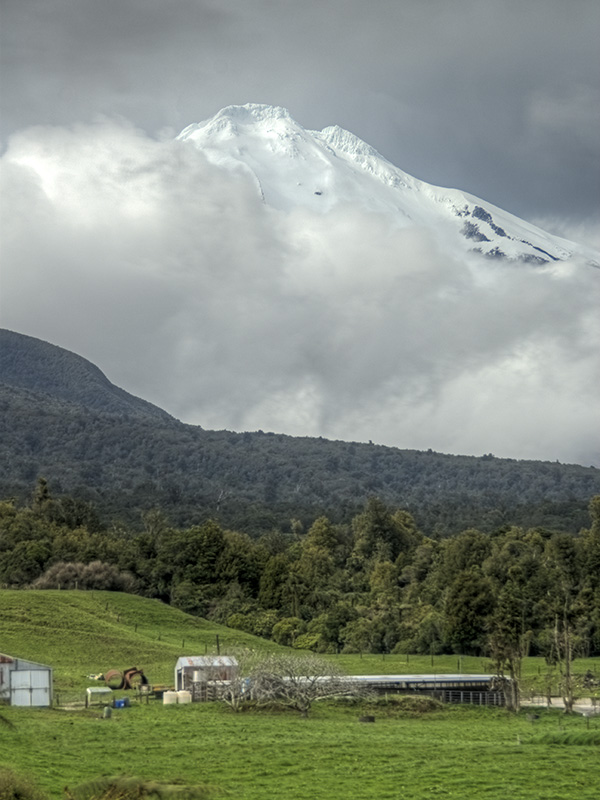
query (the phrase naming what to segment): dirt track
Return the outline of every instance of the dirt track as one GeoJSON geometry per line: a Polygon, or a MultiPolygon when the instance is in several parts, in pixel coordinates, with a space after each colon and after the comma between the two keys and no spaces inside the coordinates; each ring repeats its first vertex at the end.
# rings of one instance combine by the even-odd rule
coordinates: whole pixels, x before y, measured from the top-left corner
{"type": "MultiPolygon", "coordinates": [[[[564,708],[564,702],[562,697],[551,697],[549,704],[546,696],[535,696],[529,699],[522,698],[521,703],[523,707],[528,706],[558,708],[564,708]]],[[[580,698],[575,701],[574,708],[574,712],[582,714],[588,712],[596,714],[600,714],[600,701],[596,698],[580,698]]]]}

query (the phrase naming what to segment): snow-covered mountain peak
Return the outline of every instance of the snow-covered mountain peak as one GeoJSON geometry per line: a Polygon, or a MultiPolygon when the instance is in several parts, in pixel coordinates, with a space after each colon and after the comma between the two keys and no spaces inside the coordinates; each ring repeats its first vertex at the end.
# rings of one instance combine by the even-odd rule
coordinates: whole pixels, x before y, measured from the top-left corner
{"type": "Polygon", "coordinates": [[[300,130],[300,126],[293,120],[287,109],[281,107],[250,103],[243,105],[231,105],[224,108],[207,121],[191,125],[184,129],[177,138],[183,140],[187,139],[196,140],[207,137],[230,138],[246,134],[250,131],[259,132],[263,135],[270,133],[284,134],[296,130],[300,130]]]}
{"type": "Polygon", "coordinates": [[[195,146],[213,163],[223,168],[245,172],[256,185],[258,197],[267,205],[286,212],[298,207],[308,208],[318,213],[326,213],[340,205],[348,205],[387,216],[393,227],[417,226],[431,230],[445,252],[457,255],[470,251],[495,259],[526,262],[541,265],[570,259],[577,254],[595,266],[600,266],[600,254],[545,232],[519,218],[467,193],[428,184],[407,174],[380,155],[375,149],[347,130],[335,125],[316,131],[306,130],[282,107],[251,103],[225,107],[209,120],[186,127],[176,139],[195,146]]]}
{"type": "Polygon", "coordinates": [[[229,117],[233,119],[258,121],[262,120],[285,119],[293,121],[289,112],[286,108],[264,104],[247,103],[243,105],[231,105],[226,107],[217,113],[216,117],[229,117]]]}
{"type": "Polygon", "coordinates": [[[386,159],[374,148],[352,133],[336,125],[326,127],[321,132],[311,131],[312,135],[326,143],[337,156],[343,155],[353,162],[365,172],[375,175],[385,184],[407,188],[418,188],[422,186],[421,182],[404,172],[386,159]]]}
{"type": "Polygon", "coordinates": [[[352,156],[371,157],[379,159],[383,158],[376,150],[352,133],[336,125],[325,127],[321,132],[310,132],[314,135],[318,136],[336,151],[342,151],[348,155],[352,156]]]}

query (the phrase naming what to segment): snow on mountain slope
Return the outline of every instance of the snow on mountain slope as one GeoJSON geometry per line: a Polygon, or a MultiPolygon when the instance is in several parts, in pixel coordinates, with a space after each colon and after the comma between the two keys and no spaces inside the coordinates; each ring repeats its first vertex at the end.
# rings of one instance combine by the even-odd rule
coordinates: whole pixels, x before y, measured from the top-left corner
{"type": "Polygon", "coordinates": [[[593,266],[600,267],[600,254],[577,244],[545,232],[537,227],[472,195],[456,190],[434,186],[414,178],[393,165],[355,135],[336,126],[328,127],[321,131],[308,131],[295,122],[286,109],[265,105],[227,106],[206,122],[187,126],[177,138],[200,149],[212,163],[231,170],[242,170],[252,178],[263,201],[274,208],[286,211],[302,206],[324,214],[342,202],[387,215],[396,227],[420,226],[432,230],[442,247],[454,254],[466,251],[478,252],[489,258],[518,260],[540,265],[580,257],[593,266]]]}

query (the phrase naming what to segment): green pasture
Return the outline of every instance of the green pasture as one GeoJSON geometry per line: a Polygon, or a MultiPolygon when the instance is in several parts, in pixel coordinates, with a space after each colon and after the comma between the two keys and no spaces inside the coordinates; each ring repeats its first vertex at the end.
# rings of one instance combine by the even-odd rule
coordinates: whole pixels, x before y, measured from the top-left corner
{"type": "Polygon", "coordinates": [[[496,800],[596,800],[600,791],[598,744],[553,745],[540,742],[544,734],[572,732],[586,736],[599,730],[596,719],[588,730],[583,717],[566,718],[557,711],[541,711],[539,719],[531,722],[524,712],[515,717],[502,710],[455,706],[431,713],[415,716],[374,711],[375,723],[359,723],[360,706],[317,705],[308,720],[293,713],[236,713],[216,704],[198,704],[185,706],[135,705],[113,711],[111,719],[103,719],[99,711],[77,712],[9,708],[2,712],[14,726],[0,728],[0,760],[21,774],[29,776],[53,798],[61,798],[64,785],[73,786],[102,774],[129,774],[155,780],[207,783],[221,788],[225,796],[246,800],[287,797],[296,800],[383,800],[387,798],[488,798],[496,800]]]}
{"type": "Polygon", "coordinates": [[[178,657],[184,655],[200,655],[217,652],[217,641],[222,654],[246,650],[283,649],[268,641],[188,615],[158,601],[122,593],[45,590],[34,591],[16,590],[0,590],[0,652],[36,661],[53,667],[55,691],[65,696],[77,691],[83,692],[90,683],[87,675],[102,673],[114,668],[121,670],[134,666],[144,670],[151,683],[172,683],[174,667],[178,657]]]}
{"type": "MultiPolygon", "coordinates": [[[[63,790],[102,775],[126,774],[150,779],[212,785],[235,800],[349,800],[468,798],[503,800],[592,800],[600,795],[600,717],[567,716],[556,710],[537,709],[537,720],[525,709],[518,716],[496,708],[448,706],[424,713],[410,712],[395,704],[316,703],[308,720],[293,712],[259,711],[235,713],[218,703],[167,707],[156,701],[142,704],[134,699],[130,708],[115,709],[107,720],[98,707],[87,710],[0,708],[0,764],[28,777],[53,799],[64,798],[63,790]],[[375,716],[375,723],[358,722],[364,713],[375,716]]],[[[174,662],[181,655],[215,653],[218,635],[221,652],[280,648],[266,641],[192,617],[154,601],[114,592],[0,591],[0,651],[54,666],[55,691],[69,699],[82,698],[91,673],[134,666],[143,668],[152,682],[172,683],[174,662]]],[[[328,657],[348,674],[412,672],[479,672],[491,669],[486,660],[443,656],[427,657],[345,655],[328,657]]],[[[525,674],[535,681],[545,666],[540,658],[526,660],[525,674]]],[[[576,662],[576,671],[598,670],[598,660],[576,662]]]]}

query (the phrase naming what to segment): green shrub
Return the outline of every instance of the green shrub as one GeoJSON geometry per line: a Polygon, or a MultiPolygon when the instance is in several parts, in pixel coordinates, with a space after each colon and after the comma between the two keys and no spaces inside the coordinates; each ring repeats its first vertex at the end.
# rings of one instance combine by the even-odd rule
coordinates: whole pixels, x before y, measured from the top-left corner
{"type": "Polygon", "coordinates": [[[192,786],[180,784],[170,784],[153,781],[147,781],[137,778],[122,776],[103,777],[81,785],[72,790],[64,789],[68,800],[205,800],[221,793],[216,787],[201,785],[192,786]]]}
{"type": "Polygon", "coordinates": [[[371,710],[383,711],[386,713],[398,714],[402,716],[417,717],[426,714],[442,711],[444,706],[441,702],[431,697],[422,695],[417,696],[396,694],[389,694],[384,696],[379,696],[371,698],[365,702],[363,708],[371,710]]]}
{"type": "Polygon", "coordinates": [[[47,796],[25,777],[16,774],[10,770],[0,767],[0,800],[47,800],[47,796]]]}
{"type": "Polygon", "coordinates": [[[553,732],[530,738],[527,743],[532,744],[544,744],[570,746],[600,746],[600,730],[596,731],[577,731],[579,732],[567,731],[553,732]]]}
{"type": "Polygon", "coordinates": [[[428,713],[442,710],[444,706],[441,702],[431,697],[424,695],[417,696],[403,695],[389,695],[381,699],[388,703],[392,704],[403,711],[413,713],[428,713]]]}
{"type": "Polygon", "coordinates": [[[365,697],[338,697],[334,702],[339,705],[353,707],[369,713],[373,712],[385,715],[397,715],[407,717],[416,717],[430,713],[443,711],[445,707],[443,703],[429,696],[417,696],[397,694],[388,694],[384,695],[369,695],[365,697]]]}

